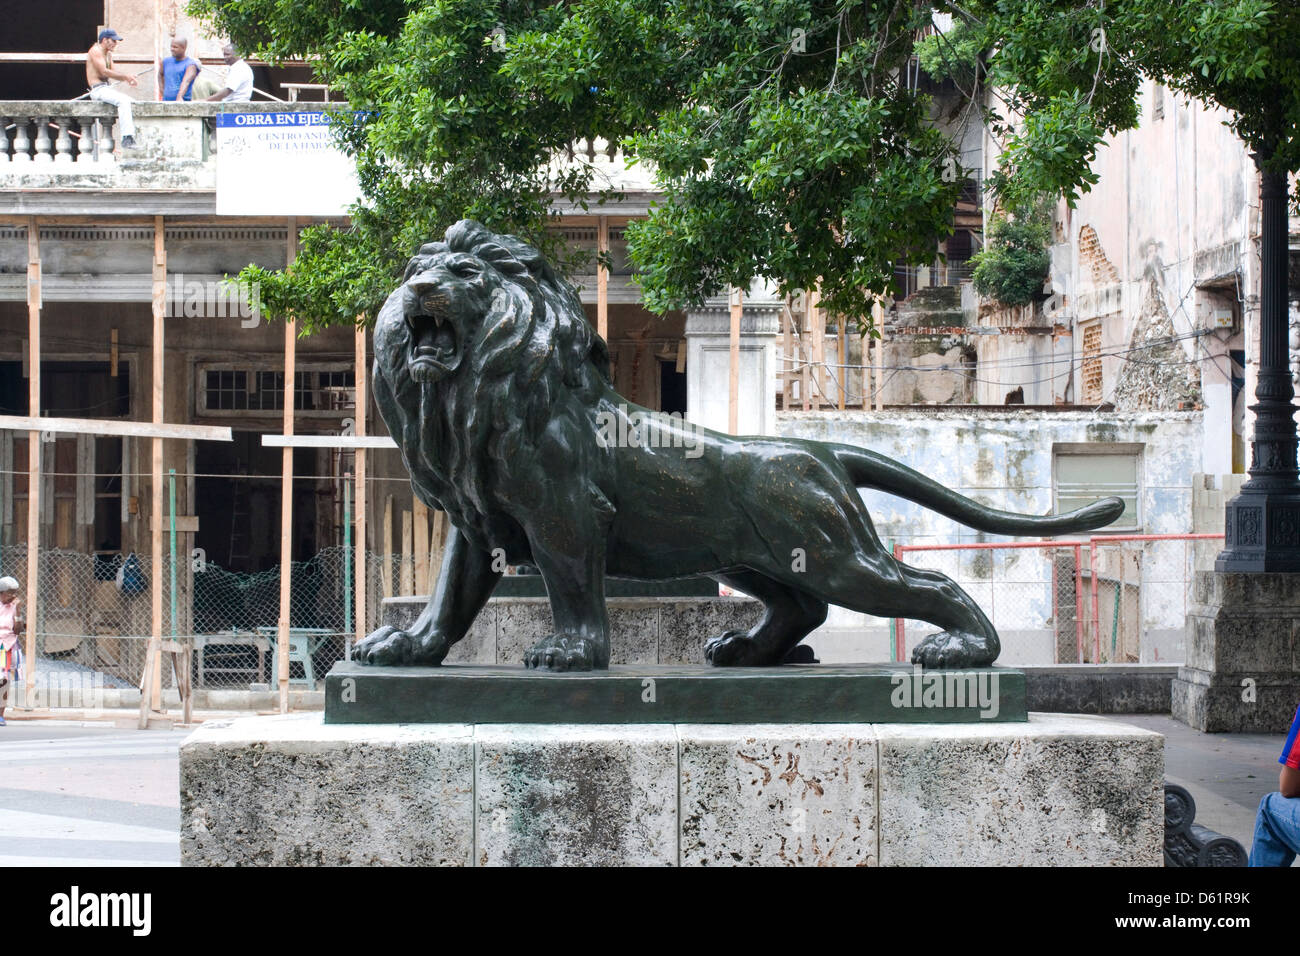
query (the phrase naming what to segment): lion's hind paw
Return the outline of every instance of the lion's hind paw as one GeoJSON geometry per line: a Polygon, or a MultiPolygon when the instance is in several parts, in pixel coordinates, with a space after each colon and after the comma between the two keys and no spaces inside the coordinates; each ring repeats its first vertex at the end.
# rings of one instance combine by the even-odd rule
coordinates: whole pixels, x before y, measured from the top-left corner
{"type": "Polygon", "coordinates": [[[731,630],[710,640],[706,645],[706,660],[714,666],[752,666],[771,663],[760,658],[757,642],[745,631],[731,630]]]}
{"type": "Polygon", "coordinates": [[[930,635],[916,646],[912,655],[912,663],[929,668],[961,668],[990,666],[996,656],[996,651],[991,651],[988,640],[977,635],[956,631],[945,631],[930,635]]]}

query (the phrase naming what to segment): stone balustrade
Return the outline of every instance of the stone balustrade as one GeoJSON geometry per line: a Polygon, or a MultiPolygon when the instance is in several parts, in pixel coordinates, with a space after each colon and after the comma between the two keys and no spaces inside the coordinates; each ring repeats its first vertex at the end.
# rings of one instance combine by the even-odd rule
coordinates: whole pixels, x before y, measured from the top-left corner
{"type": "Polygon", "coordinates": [[[103,103],[85,102],[0,102],[0,164],[9,163],[17,165],[92,163],[110,163],[114,161],[112,135],[116,114],[116,109],[103,103]]]}

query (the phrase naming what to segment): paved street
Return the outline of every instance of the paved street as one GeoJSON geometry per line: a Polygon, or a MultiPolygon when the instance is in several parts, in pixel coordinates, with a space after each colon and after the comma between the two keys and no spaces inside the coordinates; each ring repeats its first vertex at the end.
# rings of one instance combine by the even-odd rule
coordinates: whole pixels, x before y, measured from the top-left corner
{"type": "Polygon", "coordinates": [[[123,730],[91,722],[10,720],[0,731],[0,866],[179,865],[179,801],[177,748],[188,732],[123,730]]]}

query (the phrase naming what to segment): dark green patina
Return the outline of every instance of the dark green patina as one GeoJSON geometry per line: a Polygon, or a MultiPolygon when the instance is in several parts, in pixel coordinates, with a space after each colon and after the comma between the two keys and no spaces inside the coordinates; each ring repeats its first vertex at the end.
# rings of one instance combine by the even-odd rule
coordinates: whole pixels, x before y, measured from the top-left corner
{"type": "Polygon", "coordinates": [[[357,645],[353,659],[369,665],[438,665],[469,629],[508,565],[536,565],[545,583],[557,631],[525,653],[527,667],[555,671],[605,670],[610,660],[605,574],[648,581],[707,575],[763,602],[765,616],[750,631],[720,634],[707,645],[708,663],[725,668],[779,665],[794,646],[825,620],[829,603],[880,617],[925,619],[943,629],[917,645],[912,660],[928,667],[973,668],[991,666],[1000,650],[997,632],[974,600],[946,575],[897,562],[879,540],[857,489],[878,489],[916,502],[984,532],[1037,535],[1076,532],[1108,524],[1123,510],[1118,498],[1105,499],[1063,516],[1029,516],[989,509],[884,456],[848,445],[794,439],[729,436],[650,412],[623,399],[610,385],[607,347],[586,321],[577,293],[535,249],[513,237],[493,234],[476,222],[462,221],[417,253],[379,315],[375,331],[374,395],[383,418],[401,448],[417,496],[448,514],[452,525],[436,590],[421,616],[405,631],[383,626],[357,645]]]}
{"type": "Polygon", "coordinates": [[[963,723],[1027,721],[1024,672],[1000,667],[956,671],[924,670],[910,665],[803,665],[726,669],[704,666],[614,665],[606,669],[556,675],[520,667],[451,664],[434,667],[366,667],[354,662],[339,662],[326,678],[325,723],[612,723],[963,723]]]}
{"type": "MultiPolygon", "coordinates": [[[[712,597],[718,594],[717,582],[708,577],[697,577],[667,581],[637,580],[608,577],[606,581],[606,597],[712,597]]],[[[543,577],[537,574],[502,575],[493,591],[493,598],[516,597],[545,597],[547,593],[543,577]]]]}

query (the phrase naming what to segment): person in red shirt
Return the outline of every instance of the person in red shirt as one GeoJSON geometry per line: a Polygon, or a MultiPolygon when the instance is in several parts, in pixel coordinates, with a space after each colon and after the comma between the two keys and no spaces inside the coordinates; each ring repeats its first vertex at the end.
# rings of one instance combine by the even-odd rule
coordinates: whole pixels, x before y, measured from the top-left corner
{"type": "Polygon", "coordinates": [[[1290,867],[1300,851],[1300,707],[1298,707],[1279,760],[1282,765],[1279,778],[1279,791],[1267,794],[1261,801],[1257,815],[1254,841],[1249,860],[1249,866],[1267,866],[1290,867]]]}

